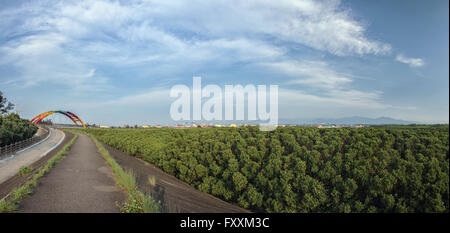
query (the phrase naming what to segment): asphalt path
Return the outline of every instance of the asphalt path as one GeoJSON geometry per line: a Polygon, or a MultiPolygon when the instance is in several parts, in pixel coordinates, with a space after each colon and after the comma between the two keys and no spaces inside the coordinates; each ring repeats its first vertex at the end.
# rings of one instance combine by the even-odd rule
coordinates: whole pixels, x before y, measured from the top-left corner
{"type": "Polygon", "coordinates": [[[57,164],[47,175],[40,179],[38,186],[33,194],[22,201],[20,212],[31,213],[35,212],[44,213],[109,213],[120,212],[118,204],[125,200],[126,194],[116,186],[110,167],[99,153],[95,144],[88,136],[81,134],[72,146],[68,155],[57,164]]]}

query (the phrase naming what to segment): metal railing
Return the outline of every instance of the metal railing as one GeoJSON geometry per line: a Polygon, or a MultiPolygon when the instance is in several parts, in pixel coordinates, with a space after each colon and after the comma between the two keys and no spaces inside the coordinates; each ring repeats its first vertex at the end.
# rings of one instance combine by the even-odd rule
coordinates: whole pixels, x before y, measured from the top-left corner
{"type": "Polygon", "coordinates": [[[49,130],[47,127],[43,127],[39,127],[41,130],[30,138],[1,147],[0,148],[0,160],[6,158],[6,157],[15,153],[25,148],[42,140],[46,138],[49,134],[49,130]]]}

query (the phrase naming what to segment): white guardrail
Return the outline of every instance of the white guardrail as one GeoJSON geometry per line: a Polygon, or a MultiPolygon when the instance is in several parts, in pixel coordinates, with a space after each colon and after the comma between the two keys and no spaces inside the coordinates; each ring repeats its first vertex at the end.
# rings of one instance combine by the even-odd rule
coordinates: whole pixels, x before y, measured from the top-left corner
{"type": "Polygon", "coordinates": [[[49,128],[39,126],[40,130],[41,129],[40,133],[35,134],[34,136],[28,139],[24,140],[14,143],[1,147],[0,148],[0,160],[1,160],[12,154],[23,151],[44,141],[49,137],[51,133],[49,128]]]}

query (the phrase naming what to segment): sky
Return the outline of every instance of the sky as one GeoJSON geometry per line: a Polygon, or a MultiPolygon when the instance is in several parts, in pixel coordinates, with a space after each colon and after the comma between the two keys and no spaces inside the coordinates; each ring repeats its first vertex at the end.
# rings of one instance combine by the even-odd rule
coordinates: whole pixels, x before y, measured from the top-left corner
{"type": "MultiPolygon", "coordinates": [[[[367,117],[386,117],[426,123],[449,123],[449,0],[385,0],[381,1],[335,0],[314,1],[310,0],[252,0],[246,1],[222,0],[160,1],[156,0],[106,1],[47,1],[43,0],[25,1],[2,0],[0,4],[0,90],[15,106],[21,117],[31,118],[42,112],[52,110],[69,110],[79,115],[85,122],[105,125],[164,124],[170,120],[169,109],[174,99],[169,97],[170,88],[178,84],[192,86],[192,76],[202,76],[202,85],[279,85],[279,118],[300,119],[360,116],[367,117]]],[[[56,121],[69,121],[57,117],[56,121]]]]}

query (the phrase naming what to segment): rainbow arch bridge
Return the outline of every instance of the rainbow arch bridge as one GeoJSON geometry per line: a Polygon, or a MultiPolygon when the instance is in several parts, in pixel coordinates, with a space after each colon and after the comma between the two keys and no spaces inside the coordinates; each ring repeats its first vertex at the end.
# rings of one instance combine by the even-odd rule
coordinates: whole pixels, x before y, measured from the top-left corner
{"type": "Polygon", "coordinates": [[[86,127],[83,121],[75,114],[71,112],[67,111],[59,110],[55,110],[57,111],[50,111],[44,112],[38,115],[31,120],[31,121],[33,124],[37,124],[43,120],[45,118],[55,113],[58,113],[64,115],[74,122],[77,126],[83,126],[85,129],[86,127]]]}

